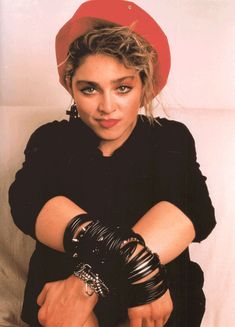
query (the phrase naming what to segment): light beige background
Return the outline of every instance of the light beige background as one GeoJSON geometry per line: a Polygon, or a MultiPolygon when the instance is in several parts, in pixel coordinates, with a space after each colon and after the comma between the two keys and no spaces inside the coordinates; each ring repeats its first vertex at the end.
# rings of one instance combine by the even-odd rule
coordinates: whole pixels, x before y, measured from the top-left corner
{"type": "MultiPolygon", "coordinates": [[[[235,50],[235,2],[231,0],[138,0],[134,1],[155,17],[168,35],[172,54],[172,67],[168,85],[159,98],[170,118],[182,121],[189,127],[196,140],[199,161],[203,172],[207,177],[211,196],[216,209],[218,223],[215,230],[206,241],[191,246],[192,258],[200,263],[205,273],[205,289],[207,300],[207,308],[202,327],[231,327],[234,322],[235,285],[234,281],[235,265],[235,207],[234,203],[235,189],[235,66],[234,54],[235,50]]],[[[0,326],[23,326],[19,318],[23,288],[27,272],[27,262],[34,245],[32,241],[21,233],[12,223],[7,202],[7,190],[23,160],[23,150],[29,136],[36,127],[50,120],[64,118],[64,112],[69,105],[71,100],[68,94],[58,83],[54,51],[54,41],[55,35],[64,22],[71,16],[82,1],[44,0],[0,0],[0,28],[1,32],[0,43],[0,135],[1,139],[0,154],[1,201],[0,236],[0,326]]],[[[159,106],[155,109],[158,114],[165,115],[159,106]]]]}

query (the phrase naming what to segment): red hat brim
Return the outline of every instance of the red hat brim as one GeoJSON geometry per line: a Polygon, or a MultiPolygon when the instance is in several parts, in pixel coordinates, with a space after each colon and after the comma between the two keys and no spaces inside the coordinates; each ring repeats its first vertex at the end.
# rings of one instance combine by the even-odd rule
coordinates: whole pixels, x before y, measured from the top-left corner
{"type": "Polygon", "coordinates": [[[158,55],[158,61],[154,68],[158,81],[154,91],[156,96],[166,84],[171,65],[169,44],[166,36],[160,27],[152,17],[141,8],[132,2],[121,0],[113,0],[109,1],[105,0],[89,0],[91,1],[84,2],[77,10],[71,19],[61,28],[56,37],[56,55],[58,68],[58,72],[60,77],[60,83],[67,89],[66,85],[63,78],[65,70],[65,65],[70,45],[73,41],[93,28],[93,23],[94,19],[100,19],[112,22],[122,26],[132,26],[133,24],[132,30],[147,40],[155,49],[158,55]]]}

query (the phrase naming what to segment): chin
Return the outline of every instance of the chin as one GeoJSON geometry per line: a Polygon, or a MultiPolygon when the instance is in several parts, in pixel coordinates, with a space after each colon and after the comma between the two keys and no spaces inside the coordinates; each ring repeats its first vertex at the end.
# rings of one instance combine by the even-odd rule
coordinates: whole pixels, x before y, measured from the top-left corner
{"type": "Polygon", "coordinates": [[[117,139],[121,137],[122,133],[116,133],[118,132],[114,133],[116,132],[106,131],[108,132],[100,132],[96,133],[99,138],[106,141],[112,141],[117,139]]]}

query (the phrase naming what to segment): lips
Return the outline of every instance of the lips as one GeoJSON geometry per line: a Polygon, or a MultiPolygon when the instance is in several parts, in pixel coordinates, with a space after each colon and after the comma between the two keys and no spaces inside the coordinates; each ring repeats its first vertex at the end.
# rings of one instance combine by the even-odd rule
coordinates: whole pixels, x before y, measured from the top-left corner
{"type": "Polygon", "coordinates": [[[100,120],[98,121],[100,125],[104,128],[108,128],[107,129],[112,127],[116,125],[119,121],[118,119],[102,119],[104,120],[100,120]]]}

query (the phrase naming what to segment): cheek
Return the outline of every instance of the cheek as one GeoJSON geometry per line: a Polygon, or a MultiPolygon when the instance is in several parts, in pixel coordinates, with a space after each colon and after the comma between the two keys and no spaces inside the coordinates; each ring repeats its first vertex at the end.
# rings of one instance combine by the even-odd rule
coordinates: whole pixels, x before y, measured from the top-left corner
{"type": "Polygon", "coordinates": [[[94,112],[95,110],[95,101],[93,101],[90,99],[79,99],[79,97],[78,96],[75,100],[78,110],[79,114],[84,116],[88,116],[94,112]]]}
{"type": "Polygon", "coordinates": [[[141,105],[141,98],[142,96],[140,91],[138,89],[136,92],[130,93],[126,98],[125,96],[119,100],[119,104],[120,102],[123,108],[124,107],[132,111],[138,111],[141,105]]]}
{"type": "Polygon", "coordinates": [[[134,106],[140,107],[142,103],[143,91],[143,89],[142,85],[138,85],[140,86],[136,89],[136,91],[133,95],[133,103],[136,105],[134,106]]]}
{"type": "Polygon", "coordinates": [[[91,114],[90,110],[89,110],[81,104],[77,103],[77,107],[79,116],[80,116],[83,121],[88,121],[90,116],[91,116],[91,114]]]}
{"type": "Polygon", "coordinates": [[[137,94],[133,97],[131,102],[129,103],[131,104],[129,104],[132,109],[133,112],[138,112],[141,106],[141,98],[139,94],[139,93],[137,94]]]}

